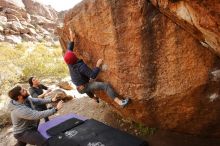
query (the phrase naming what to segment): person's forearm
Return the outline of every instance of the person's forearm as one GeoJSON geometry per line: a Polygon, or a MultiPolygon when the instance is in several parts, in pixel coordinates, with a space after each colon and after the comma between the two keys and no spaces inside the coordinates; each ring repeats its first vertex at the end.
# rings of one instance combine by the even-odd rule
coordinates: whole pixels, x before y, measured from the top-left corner
{"type": "Polygon", "coordinates": [[[52,101],[52,99],[45,99],[35,98],[31,98],[32,102],[37,105],[41,105],[51,103],[52,101]]]}
{"type": "Polygon", "coordinates": [[[99,67],[95,67],[92,72],[90,78],[95,79],[99,73],[100,72],[100,68],[99,67]]]}
{"type": "Polygon", "coordinates": [[[44,118],[52,115],[56,113],[58,111],[54,108],[53,108],[51,109],[50,109],[42,111],[33,112],[33,114],[29,117],[28,118],[36,120],[44,118]]]}
{"type": "Polygon", "coordinates": [[[44,93],[40,95],[38,95],[38,99],[39,98],[43,99],[45,97],[45,93],[44,93]]]}
{"type": "Polygon", "coordinates": [[[68,42],[67,50],[73,51],[74,47],[74,42],[72,41],[70,42],[68,42]]]}
{"type": "Polygon", "coordinates": [[[17,116],[18,115],[23,118],[25,119],[32,120],[36,120],[50,116],[56,113],[58,111],[54,108],[46,110],[42,111],[38,111],[29,109],[24,109],[21,111],[17,112],[17,116]]]}

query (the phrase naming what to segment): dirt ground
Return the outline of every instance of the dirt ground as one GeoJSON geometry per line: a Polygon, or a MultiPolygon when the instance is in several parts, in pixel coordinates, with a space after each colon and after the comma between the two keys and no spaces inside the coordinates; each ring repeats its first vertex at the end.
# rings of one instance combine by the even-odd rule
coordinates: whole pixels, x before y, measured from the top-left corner
{"type": "MultiPolygon", "coordinates": [[[[140,126],[137,126],[137,124],[133,122],[126,120],[122,118],[116,113],[115,114],[114,109],[107,104],[102,101],[99,102],[101,103],[97,103],[93,100],[84,95],[79,95],[74,89],[70,94],[75,96],[76,98],[64,104],[64,107],[55,115],[54,116],[57,116],[72,113],[80,115],[88,118],[92,118],[102,122],[113,127],[137,136],[148,141],[150,146],[220,146],[220,139],[214,138],[197,137],[195,136],[183,134],[167,131],[161,130],[157,130],[153,131],[153,135],[151,130],[147,133],[143,133],[143,129],[140,129],[140,126]]],[[[0,131],[0,146],[12,146],[15,144],[15,140],[12,134],[12,127],[9,126],[0,131]]],[[[53,116],[52,117],[49,118],[53,118],[53,116]]]]}

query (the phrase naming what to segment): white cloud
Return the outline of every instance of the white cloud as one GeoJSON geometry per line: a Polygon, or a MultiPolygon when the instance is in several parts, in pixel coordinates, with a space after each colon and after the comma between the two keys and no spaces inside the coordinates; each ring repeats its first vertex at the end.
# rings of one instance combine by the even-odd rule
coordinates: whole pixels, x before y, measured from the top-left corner
{"type": "Polygon", "coordinates": [[[83,0],[36,0],[42,3],[47,5],[51,5],[52,7],[58,11],[65,10],[69,9],[73,7],[77,4],[83,0]]]}

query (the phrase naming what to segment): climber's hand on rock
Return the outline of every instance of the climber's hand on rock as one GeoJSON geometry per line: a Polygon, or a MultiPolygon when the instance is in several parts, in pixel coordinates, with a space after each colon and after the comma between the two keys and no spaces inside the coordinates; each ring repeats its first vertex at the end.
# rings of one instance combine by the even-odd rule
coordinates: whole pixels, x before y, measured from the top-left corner
{"type": "Polygon", "coordinates": [[[102,63],[103,63],[103,59],[99,59],[97,62],[96,67],[101,67],[102,63]]]}
{"type": "Polygon", "coordinates": [[[58,98],[58,94],[57,94],[52,98],[52,102],[56,102],[58,98]]]}
{"type": "Polygon", "coordinates": [[[73,42],[75,37],[75,33],[73,33],[73,32],[70,27],[69,30],[70,41],[73,42]]]}
{"type": "Polygon", "coordinates": [[[57,110],[60,110],[63,106],[63,101],[61,101],[63,100],[59,101],[56,107],[57,110]]]}

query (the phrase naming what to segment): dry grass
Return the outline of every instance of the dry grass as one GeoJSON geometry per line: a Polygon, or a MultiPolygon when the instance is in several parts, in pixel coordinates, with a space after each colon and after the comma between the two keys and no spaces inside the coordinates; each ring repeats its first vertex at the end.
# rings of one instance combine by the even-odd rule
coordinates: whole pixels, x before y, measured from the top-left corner
{"type": "Polygon", "coordinates": [[[50,45],[46,43],[39,43],[35,44],[31,43],[25,43],[25,42],[20,44],[0,43],[0,66],[1,70],[0,77],[0,82],[1,90],[6,89],[7,89],[7,86],[11,86],[11,84],[13,84],[17,82],[26,81],[31,76],[36,76],[40,78],[50,78],[55,77],[60,78],[66,76],[68,73],[67,67],[64,62],[62,56],[62,50],[60,46],[58,45],[50,45]]]}
{"type": "Polygon", "coordinates": [[[0,132],[1,130],[1,129],[8,125],[12,125],[11,124],[10,114],[2,111],[0,110],[1,111],[0,118],[0,132]]]}

